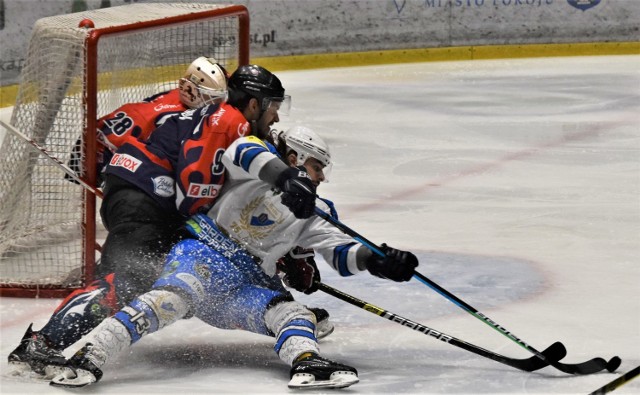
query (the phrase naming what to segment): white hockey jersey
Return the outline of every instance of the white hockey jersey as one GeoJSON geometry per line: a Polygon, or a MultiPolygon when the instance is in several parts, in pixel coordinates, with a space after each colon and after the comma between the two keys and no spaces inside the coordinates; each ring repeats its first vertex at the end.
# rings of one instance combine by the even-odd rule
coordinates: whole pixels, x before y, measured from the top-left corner
{"type": "MultiPolygon", "coordinates": [[[[213,207],[208,214],[223,231],[253,255],[261,259],[263,270],[269,275],[275,275],[277,260],[296,246],[311,248],[322,255],[327,262],[344,277],[359,273],[356,262],[356,251],[362,245],[316,215],[306,219],[297,219],[287,207],[282,204],[280,193],[276,193],[272,186],[258,178],[259,171],[266,163],[276,157],[270,150],[268,145],[255,136],[241,137],[228,147],[222,159],[227,171],[223,188],[213,207]]],[[[329,212],[329,205],[317,199],[317,207],[329,212]]]]}

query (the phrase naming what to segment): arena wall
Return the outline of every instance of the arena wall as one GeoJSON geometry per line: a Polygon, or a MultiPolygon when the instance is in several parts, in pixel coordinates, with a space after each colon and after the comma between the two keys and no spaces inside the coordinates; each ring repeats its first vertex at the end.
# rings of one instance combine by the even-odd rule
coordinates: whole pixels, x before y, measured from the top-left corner
{"type": "MultiPolygon", "coordinates": [[[[247,5],[251,18],[251,59],[273,69],[320,67],[339,65],[438,60],[450,60],[504,57],[640,53],[640,35],[638,22],[640,18],[640,1],[634,0],[241,0],[233,3],[247,5]]],[[[37,19],[48,16],[131,3],[137,0],[0,0],[0,82],[3,103],[10,100],[24,60],[32,26],[37,19]]],[[[200,0],[204,3],[229,3],[224,1],[200,0]]]]}

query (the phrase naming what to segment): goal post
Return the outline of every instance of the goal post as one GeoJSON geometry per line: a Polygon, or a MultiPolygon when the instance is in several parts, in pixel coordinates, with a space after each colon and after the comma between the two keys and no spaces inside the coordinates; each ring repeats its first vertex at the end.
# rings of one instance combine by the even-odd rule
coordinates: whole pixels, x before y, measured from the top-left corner
{"type": "Polygon", "coordinates": [[[186,3],[140,3],[43,18],[36,22],[31,36],[15,105],[10,120],[11,125],[32,140],[33,144],[7,130],[0,146],[0,296],[62,297],[93,280],[100,241],[106,235],[96,211],[98,206],[95,194],[68,179],[59,165],[33,147],[40,146],[58,161],[68,164],[79,141],[82,180],[94,187],[96,183],[96,119],[126,103],[139,101],[154,94],[176,88],[178,80],[192,61],[201,56],[214,57],[229,71],[249,62],[249,14],[245,6],[186,3]]]}

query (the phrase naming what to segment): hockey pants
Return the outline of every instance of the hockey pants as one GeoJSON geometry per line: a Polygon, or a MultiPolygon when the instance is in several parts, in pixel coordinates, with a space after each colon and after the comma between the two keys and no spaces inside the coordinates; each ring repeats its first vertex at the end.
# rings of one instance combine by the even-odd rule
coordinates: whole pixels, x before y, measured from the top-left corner
{"type": "Polygon", "coordinates": [[[199,241],[190,239],[179,242],[169,254],[163,274],[153,286],[153,290],[135,299],[131,304],[120,311],[112,318],[105,321],[97,335],[94,354],[99,355],[95,359],[99,366],[108,360],[111,355],[127,345],[135,342],[148,333],[152,333],[180,319],[194,315],[203,321],[215,327],[225,329],[239,329],[276,337],[275,350],[283,361],[291,365],[296,357],[306,352],[319,352],[315,333],[315,315],[292,298],[289,292],[284,289],[280,280],[266,275],[247,253],[243,260],[236,257],[233,261],[225,257],[221,253],[199,241]]]}

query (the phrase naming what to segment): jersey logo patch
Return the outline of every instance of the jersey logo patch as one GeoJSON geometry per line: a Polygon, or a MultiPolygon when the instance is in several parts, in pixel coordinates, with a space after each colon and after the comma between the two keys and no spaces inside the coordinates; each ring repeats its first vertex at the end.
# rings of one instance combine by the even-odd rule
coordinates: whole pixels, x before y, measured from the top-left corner
{"type": "Polygon", "coordinates": [[[268,226],[274,224],[274,221],[270,219],[266,213],[263,213],[258,216],[252,216],[250,222],[251,226],[268,226]]]}
{"type": "Polygon", "coordinates": [[[206,184],[190,183],[188,188],[187,195],[188,197],[203,198],[214,198],[218,196],[219,190],[221,186],[217,184],[206,184]]]}
{"type": "Polygon", "coordinates": [[[250,124],[247,122],[244,123],[239,125],[238,124],[238,129],[237,131],[239,136],[242,137],[246,135],[247,135],[250,130],[250,124]]]}
{"type": "Polygon", "coordinates": [[[264,196],[260,196],[247,203],[241,211],[238,219],[229,225],[237,239],[243,240],[250,239],[254,241],[259,241],[268,237],[273,230],[286,218],[271,202],[266,200],[264,196]],[[257,212],[261,214],[252,215],[257,212]]]}
{"type": "Polygon", "coordinates": [[[138,168],[142,162],[139,160],[127,154],[115,154],[110,161],[110,165],[117,167],[122,167],[132,172],[136,172],[138,168]]]}
{"type": "Polygon", "coordinates": [[[164,197],[172,197],[175,193],[175,186],[174,188],[175,183],[172,177],[166,176],[159,176],[152,179],[154,186],[154,193],[159,196],[164,197]]]}

